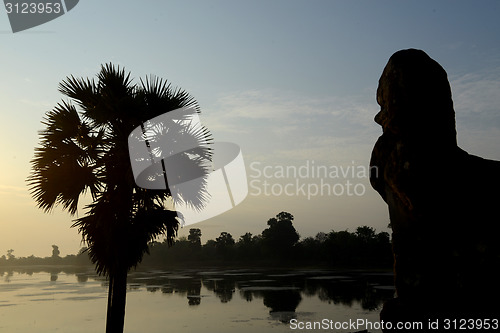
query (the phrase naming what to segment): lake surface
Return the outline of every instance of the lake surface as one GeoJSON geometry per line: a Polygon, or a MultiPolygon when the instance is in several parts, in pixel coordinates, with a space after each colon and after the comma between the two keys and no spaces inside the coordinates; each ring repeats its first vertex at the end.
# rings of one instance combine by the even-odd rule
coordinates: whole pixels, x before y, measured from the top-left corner
{"type": "MultiPolygon", "coordinates": [[[[129,274],[125,326],[125,332],[149,333],[164,332],[283,332],[312,331],[299,329],[300,323],[328,321],[332,325],[362,319],[366,322],[377,323],[383,302],[394,295],[391,273],[384,272],[313,270],[224,269],[181,270],[133,272],[129,274]],[[296,323],[295,330],[291,323],[296,323]]],[[[4,268],[0,273],[0,332],[104,332],[107,301],[107,281],[90,271],[64,271],[60,268],[44,268],[33,271],[17,270],[10,271],[4,268]]],[[[326,332],[352,332],[352,329],[318,330],[326,332]]],[[[369,332],[381,332],[370,328],[369,332]]]]}

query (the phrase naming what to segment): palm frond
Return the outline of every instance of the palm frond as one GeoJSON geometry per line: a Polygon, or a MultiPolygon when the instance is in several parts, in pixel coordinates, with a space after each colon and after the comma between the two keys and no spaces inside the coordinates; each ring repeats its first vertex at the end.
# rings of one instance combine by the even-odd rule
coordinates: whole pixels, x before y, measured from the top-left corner
{"type": "Polygon", "coordinates": [[[109,63],[108,64],[102,65],[100,73],[97,75],[98,79],[98,91],[103,98],[112,99],[123,97],[127,97],[133,94],[135,87],[130,76],[130,72],[126,73],[125,72],[124,68],[120,69],[120,65],[115,67],[113,64],[109,63]]]}
{"type": "Polygon", "coordinates": [[[154,75],[149,75],[151,76],[145,78],[144,81],[141,77],[140,81],[143,91],[148,98],[158,97],[158,99],[165,98],[165,97],[169,98],[171,94],[171,84],[164,80],[154,75]]]}
{"type": "Polygon", "coordinates": [[[92,135],[88,125],[81,120],[74,106],[63,101],[47,114],[42,123],[46,125],[46,129],[40,132],[40,147],[35,148],[35,155],[31,162],[32,171],[27,180],[30,191],[38,206],[45,211],[50,211],[55,205],[60,204],[73,215],[77,211],[79,196],[89,190],[94,197],[100,189],[101,185],[96,174],[96,162],[99,158],[100,134],[92,135]]]}
{"type": "Polygon", "coordinates": [[[89,257],[96,266],[97,273],[101,275],[107,275],[119,266],[125,266],[130,269],[140,263],[145,253],[149,253],[148,244],[157,237],[165,234],[169,243],[173,242],[178,230],[179,223],[176,211],[165,210],[162,206],[156,205],[139,209],[133,217],[126,223],[117,219],[114,210],[113,203],[102,198],[88,206],[89,211],[87,215],[74,221],[73,227],[77,228],[83,239],[88,246],[89,257]]]}
{"type": "Polygon", "coordinates": [[[199,113],[200,109],[196,100],[189,94],[185,91],[179,88],[175,88],[166,80],[161,79],[151,74],[150,76],[140,80],[140,85],[137,91],[137,95],[141,97],[146,106],[142,111],[142,122],[155,117],[167,112],[183,108],[188,108],[193,110],[191,112],[199,113]]]}
{"type": "Polygon", "coordinates": [[[99,97],[95,81],[90,79],[76,78],[72,75],[61,82],[59,85],[58,91],[70,98],[76,101],[83,110],[91,112],[98,105],[99,97]]]}

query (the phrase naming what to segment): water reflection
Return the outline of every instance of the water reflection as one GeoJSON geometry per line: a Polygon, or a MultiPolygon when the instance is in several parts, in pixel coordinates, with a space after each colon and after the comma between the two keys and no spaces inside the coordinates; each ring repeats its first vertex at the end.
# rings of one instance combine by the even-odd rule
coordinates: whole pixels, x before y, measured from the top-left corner
{"type": "Polygon", "coordinates": [[[232,278],[210,279],[204,281],[205,287],[209,290],[214,292],[218,297],[222,303],[226,303],[232,300],[233,295],[236,289],[236,281],[232,278]]]}
{"type": "MultiPolygon", "coordinates": [[[[129,273],[128,284],[126,327],[128,332],[142,332],[144,327],[148,327],[148,332],[163,332],[165,325],[175,324],[172,330],[176,332],[188,332],[199,331],[214,332],[225,325],[240,333],[249,333],[257,331],[282,333],[290,331],[289,320],[312,321],[326,318],[338,321],[348,318],[368,318],[372,321],[378,320],[379,312],[384,301],[393,297],[392,274],[355,271],[344,272],[321,270],[213,269],[203,270],[174,270],[136,271],[129,273]]],[[[33,332],[48,333],[56,330],[73,333],[100,331],[104,325],[108,283],[104,277],[96,276],[91,267],[76,268],[62,267],[53,267],[21,269],[0,267],[0,305],[3,317],[1,332],[33,332]],[[46,313],[58,312],[64,320],[46,320],[46,313]],[[67,323],[79,322],[78,327],[67,323]],[[23,320],[28,312],[30,320],[23,320]]]]}
{"type": "Polygon", "coordinates": [[[188,290],[187,294],[188,300],[188,304],[191,306],[200,305],[201,303],[201,292],[202,284],[201,280],[193,280],[188,290]]]}
{"type": "Polygon", "coordinates": [[[2,277],[4,277],[4,281],[8,283],[12,282],[11,281],[11,277],[13,276],[13,271],[8,271],[6,272],[2,271],[1,274],[2,277]]]}
{"type": "MultiPolygon", "coordinates": [[[[277,322],[289,323],[291,319],[298,317],[297,309],[306,300],[315,300],[316,304],[329,304],[346,308],[354,307],[369,311],[379,311],[383,303],[394,296],[392,285],[393,278],[391,273],[379,273],[356,271],[343,272],[324,270],[307,270],[279,271],[263,269],[219,270],[214,269],[205,271],[187,270],[159,271],[144,271],[130,272],[128,280],[128,292],[141,292],[156,293],[171,297],[182,297],[189,307],[203,307],[204,298],[209,297],[209,304],[213,304],[214,299],[223,304],[232,302],[237,299],[245,303],[262,304],[267,308],[270,319],[277,322]]],[[[62,288],[78,296],[72,295],[66,299],[90,299],[104,296],[107,288],[106,278],[96,276],[91,270],[71,270],[54,267],[44,269],[45,277],[54,288],[62,288]],[[95,289],[84,287],[88,284],[99,286],[99,295],[85,293],[96,293],[95,289]],[[67,283],[70,276],[76,276],[74,287],[67,283]]],[[[18,270],[8,269],[0,272],[5,284],[11,284],[11,288],[4,286],[4,290],[11,290],[15,287],[11,282],[14,272],[31,275],[40,271],[30,269],[18,270]]]]}
{"type": "Polygon", "coordinates": [[[322,270],[300,271],[273,271],[252,269],[254,270],[210,270],[201,272],[191,271],[178,271],[136,272],[129,275],[129,288],[136,288],[145,287],[147,291],[152,292],[160,291],[164,294],[185,295],[188,306],[198,306],[202,304],[203,297],[211,295],[202,295],[202,290],[206,290],[217,297],[221,303],[230,303],[236,295],[247,302],[261,301],[269,310],[270,317],[287,324],[292,318],[296,318],[295,311],[302,301],[303,297],[316,298],[325,303],[351,307],[355,304],[360,304],[363,309],[369,311],[379,310],[384,301],[394,296],[394,291],[392,287],[392,273],[346,272],[342,273],[322,270]]]}
{"type": "Polygon", "coordinates": [[[88,282],[89,276],[87,274],[83,273],[78,273],[76,274],[77,280],[77,282],[80,283],[84,283],[88,282]]]}

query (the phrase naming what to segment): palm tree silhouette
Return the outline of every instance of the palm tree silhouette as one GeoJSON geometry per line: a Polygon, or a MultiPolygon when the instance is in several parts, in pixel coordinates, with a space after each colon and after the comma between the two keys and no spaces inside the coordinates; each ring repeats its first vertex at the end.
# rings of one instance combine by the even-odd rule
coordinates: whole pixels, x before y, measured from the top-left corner
{"type": "MultiPolygon", "coordinates": [[[[77,228],[88,248],[88,253],[96,268],[97,273],[109,277],[109,287],[106,332],[123,332],[125,309],[127,275],[130,269],[140,263],[144,254],[148,252],[148,243],[161,235],[165,235],[171,244],[177,233],[179,223],[178,212],[167,209],[169,201],[184,203],[198,209],[202,208],[207,198],[205,177],[196,183],[197,189],[196,196],[172,191],[172,186],[159,190],[150,190],[138,187],[135,183],[128,148],[128,137],[132,130],[150,119],[169,111],[185,108],[199,112],[199,105],[185,90],[174,88],[164,80],[151,76],[135,85],[130,78],[130,74],[110,63],[102,66],[96,80],[68,77],[59,84],[59,91],[71,99],[60,103],[52,110],[48,112],[42,122],[47,128],[40,132],[40,146],[36,147],[28,182],[32,195],[38,206],[46,212],[59,204],[73,216],[77,213],[79,200],[82,195],[89,193],[93,201],[85,207],[85,215],[74,220],[72,226],[77,228]]],[[[199,174],[207,175],[212,152],[208,145],[212,139],[209,131],[203,127],[197,131],[189,130],[179,121],[161,125],[178,134],[178,138],[191,140],[197,143],[196,147],[175,155],[191,170],[196,169],[199,174]]],[[[165,151],[157,153],[160,158],[169,154],[165,151]]]]}

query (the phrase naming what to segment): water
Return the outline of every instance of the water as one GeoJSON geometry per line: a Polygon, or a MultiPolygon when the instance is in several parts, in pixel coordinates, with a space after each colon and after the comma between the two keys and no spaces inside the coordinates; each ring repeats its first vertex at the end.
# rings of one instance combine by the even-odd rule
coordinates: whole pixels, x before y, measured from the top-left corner
{"type": "MultiPolygon", "coordinates": [[[[362,320],[376,324],[383,302],[394,295],[391,274],[357,271],[297,270],[241,269],[217,269],[134,272],[129,274],[125,326],[125,332],[239,332],[292,332],[309,330],[292,330],[291,323],[324,322],[332,325],[362,320]]],[[[0,332],[104,332],[107,300],[107,281],[90,271],[65,271],[55,268],[44,268],[37,271],[16,270],[0,272],[0,332]]],[[[323,330],[321,331],[354,332],[354,329],[323,330]]],[[[369,329],[370,332],[381,332],[376,329],[369,329]]],[[[360,330],[366,327],[356,327],[360,330]]]]}

